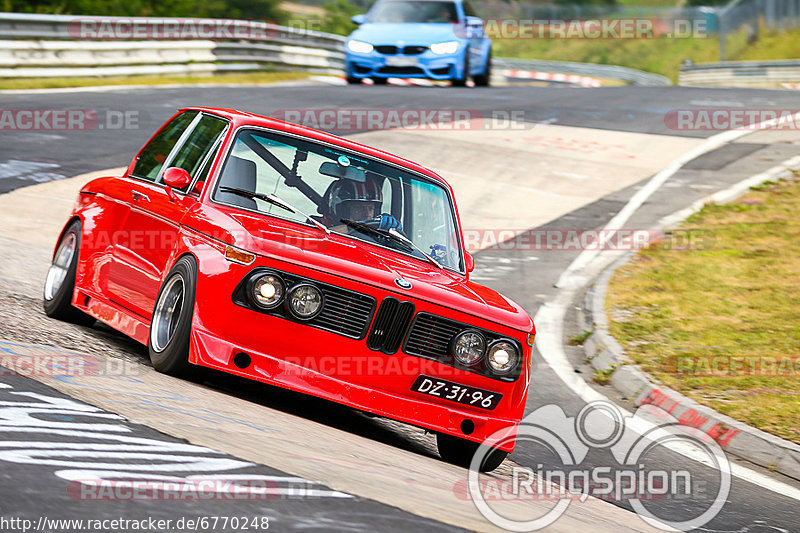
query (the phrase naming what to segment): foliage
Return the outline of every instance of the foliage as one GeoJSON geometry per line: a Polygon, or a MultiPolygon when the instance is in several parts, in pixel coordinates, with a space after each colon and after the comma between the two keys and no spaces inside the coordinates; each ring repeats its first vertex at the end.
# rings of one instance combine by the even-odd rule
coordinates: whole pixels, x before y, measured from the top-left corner
{"type": "Polygon", "coordinates": [[[0,0],[3,11],[46,14],[55,14],[119,16],[186,17],[249,19],[262,20],[266,19],[279,21],[283,19],[283,14],[278,8],[279,0],[208,0],[202,3],[190,0],[0,0]]]}
{"type": "Polygon", "coordinates": [[[320,21],[319,27],[320,31],[342,35],[349,35],[357,26],[351,22],[352,16],[357,14],[364,13],[364,9],[353,3],[348,0],[332,0],[325,3],[323,7],[324,11],[323,17],[320,21]]]}

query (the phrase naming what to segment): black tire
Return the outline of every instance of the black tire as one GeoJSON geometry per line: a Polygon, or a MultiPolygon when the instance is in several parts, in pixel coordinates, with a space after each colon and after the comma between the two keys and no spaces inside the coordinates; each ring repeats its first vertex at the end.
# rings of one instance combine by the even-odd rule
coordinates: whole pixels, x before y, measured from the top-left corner
{"type": "Polygon", "coordinates": [[[491,52],[486,61],[486,65],[483,73],[474,77],[474,82],[477,87],[487,87],[490,85],[491,73],[491,52]]]}
{"type": "Polygon", "coordinates": [[[463,78],[453,78],[451,81],[451,85],[454,87],[465,87],[467,83],[469,76],[469,56],[467,52],[465,52],[464,59],[463,78]]]}
{"type": "Polygon", "coordinates": [[[67,229],[62,236],[47,275],[43,292],[43,310],[50,317],[83,325],[90,325],[94,323],[95,319],[76,308],[72,304],[80,248],[81,234],[81,222],[76,220],[67,229]]]}
{"type": "Polygon", "coordinates": [[[196,289],[197,267],[194,257],[184,256],[179,259],[167,275],[159,291],[154,308],[148,340],[148,348],[150,359],[155,369],[164,373],[177,376],[184,376],[188,374],[191,366],[188,360],[191,326],[196,289]]]}
{"type": "Polygon", "coordinates": [[[362,80],[360,78],[350,77],[346,77],[347,84],[350,85],[358,85],[362,84],[362,80]]]}
{"type": "MultiPolygon", "coordinates": [[[[479,449],[483,454],[486,450],[487,446],[482,444],[446,434],[439,433],[437,436],[437,447],[441,458],[445,461],[462,467],[469,468],[475,454],[479,449]]],[[[497,468],[507,456],[508,452],[494,448],[492,448],[483,456],[483,460],[479,470],[482,472],[488,472],[497,468]]]]}
{"type": "Polygon", "coordinates": [[[386,85],[388,82],[388,78],[374,77],[373,76],[372,80],[375,85],[386,85]]]}

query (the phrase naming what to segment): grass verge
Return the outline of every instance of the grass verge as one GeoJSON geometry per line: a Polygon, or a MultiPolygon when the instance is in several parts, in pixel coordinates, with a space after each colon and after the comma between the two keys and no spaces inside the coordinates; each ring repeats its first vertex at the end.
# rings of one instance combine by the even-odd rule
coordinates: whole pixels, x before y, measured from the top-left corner
{"type": "Polygon", "coordinates": [[[715,242],[704,249],[682,249],[654,246],[643,251],[616,272],[610,283],[606,302],[612,334],[621,342],[629,358],[663,383],[718,411],[780,437],[800,443],[800,308],[800,211],[800,180],[796,174],[792,179],[763,185],[729,205],[707,206],[686,221],[684,228],[711,231],[715,242]]]}
{"type": "Polygon", "coordinates": [[[309,77],[310,73],[285,71],[265,72],[259,72],[245,73],[230,73],[202,76],[146,76],[108,77],[45,78],[41,79],[15,78],[0,78],[0,90],[16,89],[18,90],[33,89],[83,87],[123,85],[158,85],[181,84],[185,85],[204,84],[261,84],[302,79],[309,77]]]}

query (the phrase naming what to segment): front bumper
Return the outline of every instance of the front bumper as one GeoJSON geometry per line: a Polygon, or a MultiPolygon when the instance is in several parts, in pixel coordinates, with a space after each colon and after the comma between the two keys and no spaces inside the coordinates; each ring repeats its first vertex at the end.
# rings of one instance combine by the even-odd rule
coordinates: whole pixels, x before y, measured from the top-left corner
{"type": "Polygon", "coordinates": [[[348,52],[346,56],[345,65],[347,76],[354,78],[388,78],[392,77],[415,78],[425,78],[437,80],[449,80],[457,78],[463,78],[463,52],[452,54],[434,54],[428,51],[418,55],[385,55],[374,51],[368,54],[359,54],[348,52]]]}
{"type": "MultiPolygon", "coordinates": [[[[193,363],[319,397],[372,413],[427,429],[481,442],[498,430],[516,426],[524,413],[529,378],[530,349],[523,340],[523,366],[520,377],[513,381],[503,381],[428,359],[407,354],[401,349],[391,355],[368,349],[365,338],[352,338],[304,324],[257,312],[231,302],[231,296],[239,283],[256,266],[235,268],[211,278],[199,277],[189,360],[193,363]],[[490,410],[424,394],[410,389],[420,374],[504,395],[496,407],[490,410]]],[[[519,338],[520,332],[502,331],[502,326],[413,298],[406,294],[392,294],[377,288],[321,272],[296,267],[293,273],[375,297],[378,302],[388,295],[414,302],[416,312],[434,313],[519,338]]],[[[501,448],[513,451],[513,439],[501,448]]]]}

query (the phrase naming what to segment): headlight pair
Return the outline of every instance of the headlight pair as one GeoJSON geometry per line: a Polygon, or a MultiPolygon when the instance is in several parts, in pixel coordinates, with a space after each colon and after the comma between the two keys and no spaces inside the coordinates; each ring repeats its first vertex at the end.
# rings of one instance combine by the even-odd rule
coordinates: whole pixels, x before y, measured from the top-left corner
{"type": "Polygon", "coordinates": [[[499,339],[489,344],[483,334],[477,330],[465,330],[457,335],[452,342],[451,350],[453,355],[458,362],[466,366],[474,366],[483,358],[493,373],[500,375],[508,374],[516,367],[521,355],[516,345],[506,339],[499,339]]]}
{"type": "Polygon", "coordinates": [[[290,314],[301,320],[308,320],[317,316],[322,309],[324,302],[323,294],[317,287],[309,283],[302,282],[295,285],[287,291],[285,282],[280,276],[270,273],[261,273],[251,277],[248,282],[248,296],[252,304],[263,310],[272,310],[283,304],[290,314]]]}

